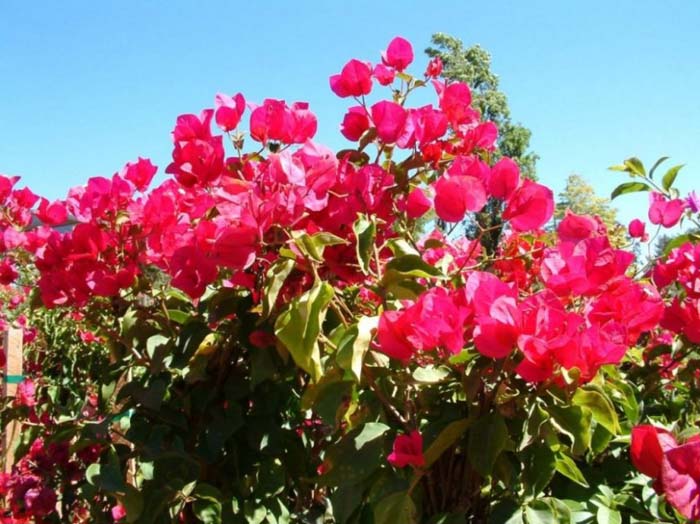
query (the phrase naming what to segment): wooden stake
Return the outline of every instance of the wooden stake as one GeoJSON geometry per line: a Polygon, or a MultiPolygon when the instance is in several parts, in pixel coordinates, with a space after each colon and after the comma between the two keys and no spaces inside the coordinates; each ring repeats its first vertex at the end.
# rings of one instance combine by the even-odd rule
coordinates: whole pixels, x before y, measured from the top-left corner
{"type": "MultiPolygon", "coordinates": [[[[2,335],[3,350],[6,358],[6,362],[4,367],[2,381],[2,394],[6,397],[15,398],[19,382],[23,379],[23,350],[22,346],[23,332],[21,329],[13,328],[9,328],[2,335]]],[[[20,425],[16,421],[12,421],[4,428],[2,436],[2,448],[3,472],[10,473],[13,465],[13,458],[12,454],[14,444],[20,433],[20,425]]]]}

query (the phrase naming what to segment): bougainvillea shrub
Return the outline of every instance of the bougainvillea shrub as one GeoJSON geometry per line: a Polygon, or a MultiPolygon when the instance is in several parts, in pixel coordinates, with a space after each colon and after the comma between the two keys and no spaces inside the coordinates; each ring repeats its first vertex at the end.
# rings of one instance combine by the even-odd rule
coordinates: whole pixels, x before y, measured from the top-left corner
{"type": "Polygon", "coordinates": [[[147,523],[411,523],[674,522],[699,516],[700,448],[697,432],[700,328],[700,249],[692,232],[673,240],[661,257],[634,255],[653,243],[651,232],[696,219],[700,203],[694,193],[683,198],[673,186],[679,167],[655,179],[636,158],[614,168],[631,176],[613,195],[649,190],[649,213],[629,225],[630,249],[615,249],[600,218],[570,214],[552,227],[553,195],[548,187],[520,176],[518,165],[506,157],[494,162],[497,128],[471,107],[468,85],[442,81],[440,60],[431,60],[423,74],[409,73],[414,57],[410,42],[396,37],[375,64],[353,58],[329,78],[331,91],[349,103],[339,128],[349,147],[335,152],[313,141],[318,123],[307,102],[249,101],[241,94],[218,94],[211,109],[178,117],[172,134],[173,152],[164,183],[150,187],[158,167],[139,157],[110,178],[94,177],[54,202],[18,186],[18,177],[0,176],[2,325],[22,327],[27,365],[16,398],[5,400],[1,420],[21,424],[12,470],[0,476],[2,522],[147,523]],[[485,230],[473,217],[488,204],[501,218],[485,230]],[[411,106],[411,95],[420,89],[432,104],[411,106]]]}

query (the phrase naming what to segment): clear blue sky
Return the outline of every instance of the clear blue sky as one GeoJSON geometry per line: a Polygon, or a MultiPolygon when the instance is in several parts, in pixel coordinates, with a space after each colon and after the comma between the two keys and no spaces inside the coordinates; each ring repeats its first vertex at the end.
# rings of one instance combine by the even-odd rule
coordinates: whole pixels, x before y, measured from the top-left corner
{"type": "MultiPolygon", "coordinates": [[[[96,175],[110,175],[138,155],[152,158],[162,173],[170,158],[170,134],[176,115],[211,106],[215,92],[243,92],[248,100],[258,101],[266,97],[309,101],[320,122],[318,141],[334,146],[341,143],[337,131],[346,104],[328,90],[328,77],[352,57],[374,60],[392,37],[400,34],[414,43],[421,71],[425,60],[419,52],[428,45],[431,33],[441,31],[460,37],[467,44],[480,43],[492,53],[494,68],[510,101],[513,117],[533,130],[532,148],[540,154],[539,177],[559,192],[568,173],[577,172],[595,185],[600,194],[607,194],[623,176],[605,169],[632,154],[650,163],[663,154],[687,166],[680,176],[686,188],[700,185],[700,2],[695,0],[658,2],[649,0],[601,1],[405,1],[299,2],[279,1],[87,1],[35,2],[4,0],[0,8],[0,173],[21,175],[25,184],[48,197],[62,197],[70,187],[96,175]]],[[[625,220],[644,210],[645,198],[624,197],[618,204],[625,220]]]]}

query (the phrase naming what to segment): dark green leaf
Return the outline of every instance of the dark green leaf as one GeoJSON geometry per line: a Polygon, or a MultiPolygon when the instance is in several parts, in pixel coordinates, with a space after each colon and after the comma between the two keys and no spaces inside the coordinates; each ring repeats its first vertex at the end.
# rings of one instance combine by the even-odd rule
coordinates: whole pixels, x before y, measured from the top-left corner
{"type": "Polygon", "coordinates": [[[682,234],[675,237],[665,244],[663,251],[663,255],[667,255],[674,249],[688,242],[693,243],[698,243],[700,240],[700,235],[692,233],[688,233],[686,234],[682,234]]]}
{"type": "Polygon", "coordinates": [[[589,409],[591,411],[593,420],[602,425],[611,433],[616,436],[620,431],[619,421],[612,402],[607,396],[602,389],[591,386],[583,386],[577,390],[572,399],[573,404],[589,409]]]}
{"type": "Polygon", "coordinates": [[[670,158],[666,156],[659,158],[652,167],[649,172],[649,178],[652,179],[656,170],[660,165],[661,164],[670,158]]]}
{"type": "Polygon", "coordinates": [[[360,215],[353,225],[353,229],[356,239],[356,254],[360,267],[364,274],[369,274],[370,263],[374,250],[374,244],[376,236],[376,225],[374,221],[368,219],[366,215],[360,215]]]}
{"type": "Polygon", "coordinates": [[[625,194],[644,191],[649,191],[650,188],[648,184],[641,182],[626,182],[617,186],[613,191],[610,198],[613,199],[620,195],[625,194]]]}
{"type": "Polygon", "coordinates": [[[410,496],[407,492],[398,492],[390,495],[379,502],[374,510],[374,520],[375,524],[394,524],[398,523],[405,524],[414,524],[418,522],[416,508],[410,496]]]}
{"type": "Polygon", "coordinates": [[[177,324],[184,325],[191,317],[189,313],[180,310],[174,309],[168,309],[168,316],[171,322],[173,322],[177,324]]]}
{"type": "Polygon", "coordinates": [[[555,406],[549,406],[549,412],[552,417],[552,421],[557,429],[568,436],[572,441],[572,451],[574,455],[579,455],[583,453],[590,447],[591,437],[591,423],[592,415],[590,410],[585,410],[578,406],[569,406],[565,407],[555,406]]]}
{"type": "Polygon", "coordinates": [[[386,266],[386,272],[392,271],[404,276],[408,276],[424,278],[439,277],[444,276],[441,271],[426,262],[418,255],[411,255],[410,254],[396,257],[389,261],[386,266]]]}
{"type": "Polygon", "coordinates": [[[560,453],[556,455],[555,467],[556,471],[578,484],[584,487],[589,487],[589,485],[585,478],[573,459],[564,453],[560,453]]]}
{"type": "Polygon", "coordinates": [[[458,441],[474,421],[466,418],[452,422],[447,425],[432,442],[424,454],[425,462],[425,466],[429,467],[448,449],[458,441]]]}
{"type": "Polygon", "coordinates": [[[362,426],[353,430],[329,447],[324,458],[324,465],[328,471],[318,478],[318,482],[324,485],[345,486],[358,483],[366,479],[385,463],[384,452],[384,434],[390,427],[380,423],[367,423],[362,426]]]}
{"type": "Polygon", "coordinates": [[[662,185],[663,189],[668,190],[672,187],[675,180],[677,176],[679,171],[685,166],[681,164],[682,165],[677,165],[670,168],[664,175],[662,181],[662,185]]]}
{"type": "Polygon", "coordinates": [[[532,405],[528,413],[528,417],[525,423],[522,440],[519,446],[519,450],[526,448],[540,436],[540,429],[545,422],[549,419],[548,413],[536,402],[532,404],[532,405]]]}
{"type": "Polygon", "coordinates": [[[523,481],[526,488],[526,492],[529,496],[534,497],[538,496],[549,484],[555,472],[556,461],[554,453],[547,445],[537,444],[529,447],[522,453],[523,459],[523,481]]]}
{"type": "Polygon", "coordinates": [[[490,476],[495,462],[500,453],[504,450],[508,437],[508,429],[501,415],[497,413],[491,413],[482,417],[475,422],[470,429],[468,444],[468,454],[469,460],[475,470],[483,476],[490,476]]]}
{"type": "Polygon", "coordinates": [[[640,176],[646,176],[646,171],[641,160],[635,157],[632,157],[625,160],[624,164],[627,168],[628,172],[640,176]]]}
{"type": "Polygon", "coordinates": [[[572,520],[571,510],[563,502],[553,498],[548,497],[531,501],[525,509],[525,512],[527,524],[570,524],[572,520]]]}
{"type": "Polygon", "coordinates": [[[119,502],[124,508],[127,514],[126,518],[126,522],[131,523],[135,522],[139,518],[143,511],[144,503],[142,493],[133,486],[127,483],[126,487],[126,491],[124,495],[118,497],[119,502]]]}
{"type": "Polygon", "coordinates": [[[120,493],[124,493],[126,489],[126,484],[117,465],[110,464],[102,465],[98,463],[94,463],[89,466],[86,471],[85,476],[89,484],[95,486],[101,490],[111,494],[120,493]]]}
{"type": "Polygon", "coordinates": [[[304,232],[293,232],[294,240],[297,246],[305,255],[318,262],[323,262],[323,255],[325,247],[335,245],[348,244],[347,240],[326,232],[321,232],[310,235],[304,232]]]}

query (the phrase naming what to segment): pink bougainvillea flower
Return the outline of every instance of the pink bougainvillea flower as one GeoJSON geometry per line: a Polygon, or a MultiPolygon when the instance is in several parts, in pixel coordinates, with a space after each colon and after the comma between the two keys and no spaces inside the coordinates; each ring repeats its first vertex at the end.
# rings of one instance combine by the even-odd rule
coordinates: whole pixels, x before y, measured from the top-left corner
{"type": "Polygon", "coordinates": [[[151,163],[150,159],[146,159],[139,157],[135,163],[130,162],[126,164],[120,173],[122,177],[134,184],[135,188],[140,191],[144,191],[150,184],[158,168],[151,163]]]}
{"type": "Polygon", "coordinates": [[[277,141],[288,144],[300,144],[310,139],[315,135],[317,128],[317,120],[315,116],[309,109],[308,102],[294,102],[290,108],[283,100],[266,99],[261,106],[256,107],[252,112],[250,118],[250,132],[253,139],[266,144],[270,140],[277,141]]]}
{"type": "Polygon", "coordinates": [[[377,137],[386,143],[395,143],[401,135],[407,116],[406,110],[400,105],[394,102],[386,100],[382,100],[372,105],[370,109],[373,122],[377,130],[377,137]]]}
{"type": "Polygon", "coordinates": [[[405,39],[401,37],[395,37],[389,44],[385,52],[382,53],[382,61],[385,65],[393,68],[401,72],[412,63],[414,56],[411,44],[405,39]]]}
{"type": "Polygon", "coordinates": [[[557,231],[560,243],[574,243],[574,244],[597,235],[601,226],[596,219],[589,215],[579,215],[574,213],[567,209],[564,218],[557,227],[557,231]]]}
{"type": "Polygon", "coordinates": [[[455,176],[443,175],[435,184],[435,209],[439,218],[448,222],[460,222],[468,212],[479,211],[485,205],[487,198],[483,182],[474,176],[459,175],[455,176]]]}
{"type": "Polygon", "coordinates": [[[285,102],[281,100],[265,99],[263,104],[254,108],[251,113],[249,125],[251,137],[255,140],[265,144],[269,140],[281,140],[285,129],[291,126],[291,114],[289,113],[285,102]]]}
{"type": "Polygon", "coordinates": [[[651,192],[649,198],[649,210],[648,215],[649,219],[652,224],[661,225],[668,228],[677,224],[686,206],[686,202],[681,199],[667,199],[663,194],[656,192],[651,192]]]}
{"type": "Polygon", "coordinates": [[[640,472],[654,479],[653,487],[659,493],[663,493],[667,501],[687,519],[700,519],[700,441],[696,435],[682,443],[678,443],[671,433],[664,429],[649,425],[640,425],[633,428],[631,434],[630,456],[633,464],[640,472]]]}
{"type": "Polygon", "coordinates": [[[122,519],[126,518],[127,514],[127,513],[125,509],[121,504],[117,504],[111,508],[111,515],[114,521],[117,522],[121,521],[122,519]]]}
{"type": "Polygon", "coordinates": [[[443,288],[433,288],[423,294],[412,304],[399,311],[384,311],[379,320],[377,334],[380,351],[393,358],[406,362],[416,353],[443,348],[450,354],[457,354],[464,346],[464,322],[470,313],[469,309],[460,304],[458,298],[443,288]]]}
{"type": "Polygon", "coordinates": [[[174,252],[171,262],[172,285],[188,294],[191,298],[199,298],[203,293],[207,286],[215,280],[218,274],[218,270],[215,264],[208,258],[196,249],[191,247],[182,247],[174,252]]]}
{"type": "Polygon", "coordinates": [[[362,136],[370,127],[370,120],[364,107],[360,106],[350,107],[344,117],[341,127],[341,134],[350,141],[358,141],[362,136]]]}
{"type": "Polygon", "coordinates": [[[700,210],[700,198],[694,190],[690,192],[685,200],[687,205],[693,213],[698,213],[700,210]]]}
{"type": "Polygon", "coordinates": [[[194,115],[183,115],[178,118],[173,134],[175,145],[172,155],[174,160],[166,169],[166,173],[173,174],[178,182],[185,187],[192,187],[196,185],[206,185],[220,176],[224,167],[224,152],[222,136],[212,136],[210,127],[210,123],[213,116],[213,110],[206,110],[198,117],[194,115]]]}
{"type": "Polygon", "coordinates": [[[403,311],[384,311],[380,317],[378,324],[377,337],[381,351],[387,355],[398,360],[407,361],[412,357],[416,349],[409,339],[411,335],[412,322],[412,318],[403,311]]]}
{"type": "Polygon", "coordinates": [[[520,333],[520,315],[515,298],[508,296],[498,296],[490,306],[488,315],[477,315],[474,332],[474,341],[476,349],[483,355],[493,358],[504,358],[514,349],[520,333]]]}
{"type": "Polygon", "coordinates": [[[373,70],[373,74],[374,78],[378,81],[380,85],[385,86],[390,85],[394,80],[396,73],[394,69],[387,66],[383,64],[377,64],[373,70]]]}
{"type": "Polygon", "coordinates": [[[37,405],[36,396],[36,386],[33,380],[29,378],[26,378],[18,384],[15,402],[17,405],[24,406],[31,408],[37,405]]]}
{"type": "Polygon", "coordinates": [[[52,202],[50,202],[46,199],[42,197],[39,202],[39,205],[36,211],[36,216],[45,224],[53,226],[61,225],[66,222],[68,215],[65,203],[59,200],[52,202]]]}
{"type": "Polygon", "coordinates": [[[428,78],[436,78],[440,76],[442,72],[443,68],[443,63],[440,57],[436,56],[430,60],[426,68],[425,75],[428,78]]]}
{"type": "Polygon", "coordinates": [[[215,120],[217,124],[222,130],[227,132],[235,129],[238,125],[245,110],[245,99],[241,93],[231,96],[219,92],[215,97],[215,120]]]}
{"type": "Polygon", "coordinates": [[[474,116],[474,112],[470,105],[471,103],[471,92],[467,84],[460,82],[452,82],[446,85],[434,79],[433,83],[438,93],[440,107],[447,117],[453,127],[458,126],[466,120],[472,120],[474,116]]]}
{"type": "Polygon", "coordinates": [[[509,158],[505,157],[500,160],[492,167],[487,180],[487,186],[489,194],[494,197],[504,200],[510,197],[518,186],[520,181],[520,171],[516,162],[509,158]]]}
{"type": "Polygon", "coordinates": [[[330,77],[330,86],[333,92],[338,96],[343,98],[353,96],[360,96],[370,94],[372,87],[372,70],[370,64],[352,58],[343,68],[340,73],[330,77]]]}
{"type": "Polygon", "coordinates": [[[419,468],[425,466],[425,458],[423,452],[423,439],[421,434],[418,430],[414,430],[406,435],[398,435],[394,441],[392,451],[387,458],[388,462],[393,466],[399,468],[403,468],[409,465],[419,468]]]}
{"type": "Polygon", "coordinates": [[[686,518],[695,521],[700,518],[700,441],[689,441],[682,445],[665,450],[661,466],[661,478],[664,493],[668,502],[686,518]]]}
{"type": "Polygon", "coordinates": [[[654,485],[658,492],[661,492],[661,485],[660,481],[662,466],[663,456],[665,452],[677,446],[677,442],[671,433],[667,430],[650,425],[640,425],[633,427],[631,434],[630,457],[634,466],[642,473],[660,482],[654,485]]]}
{"type": "Polygon", "coordinates": [[[420,218],[422,216],[431,208],[432,204],[421,188],[414,188],[409,194],[406,203],[406,212],[408,217],[412,219],[420,218]]]}
{"type": "Polygon", "coordinates": [[[448,123],[445,115],[440,111],[432,107],[432,105],[428,105],[417,110],[417,114],[418,118],[415,127],[415,135],[420,147],[424,147],[427,144],[443,137],[447,130],[448,123]]]}
{"type": "Polygon", "coordinates": [[[647,236],[645,230],[645,223],[639,219],[633,219],[628,226],[628,231],[629,235],[633,238],[646,239],[647,236]]]}
{"type": "Polygon", "coordinates": [[[15,266],[10,258],[3,258],[0,262],[0,285],[8,285],[15,281],[15,279],[20,275],[17,271],[15,266]]]}
{"type": "Polygon", "coordinates": [[[520,232],[524,231],[535,230],[544,225],[552,216],[554,207],[554,203],[552,190],[547,187],[527,179],[523,183],[511,196],[507,202],[503,215],[504,220],[509,221],[513,230],[520,232]]]}
{"type": "Polygon", "coordinates": [[[10,177],[0,174],[0,203],[4,202],[8,198],[11,193],[14,186],[19,180],[19,176],[14,176],[10,177]]]}
{"type": "Polygon", "coordinates": [[[24,505],[29,513],[38,516],[44,516],[49,515],[55,512],[57,497],[56,491],[47,486],[36,486],[26,490],[24,494],[24,505]]]}

